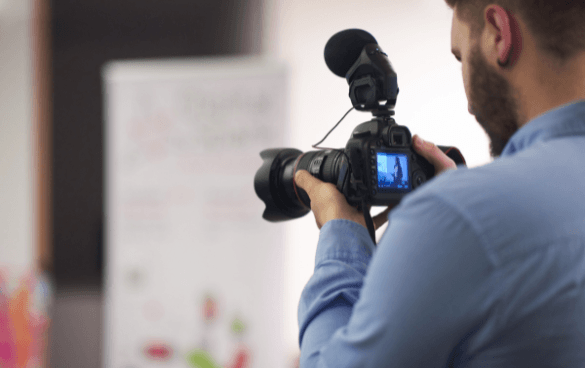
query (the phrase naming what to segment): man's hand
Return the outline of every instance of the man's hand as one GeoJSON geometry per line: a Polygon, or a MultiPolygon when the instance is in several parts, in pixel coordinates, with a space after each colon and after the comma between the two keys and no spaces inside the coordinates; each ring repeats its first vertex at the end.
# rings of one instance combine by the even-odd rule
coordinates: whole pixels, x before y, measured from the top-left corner
{"type": "Polygon", "coordinates": [[[417,135],[413,135],[413,143],[415,151],[429,161],[435,168],[435,176],[436,176],[447,170],[456,169],[456,163],[444,153],[434,144],[430,142],[425,141],[417,135]]]}
{"type": "MultiPolygon", "coordinates": [[[[299,170],[295,175],[294,179],[297,186],[305,190],[311,199],[311,208],[313,212],[319,229],[328,221],[336,219],[346,219],[367,227],[364,218],[363,213],[356,208],[349,205],[344,196],[337,188],[334,184],[324,182],[314,177],[308,172],[304,170],[299,170]]],[[[456,165],[454,161],[444,154],[437,146],[432,143],[424,141],[416,135],[413,138],[414,147],[416,151],[434,165],[437,175],[447,170],[456,169],[456,165]]],[[[387,216],[392,207],[388,207],[387,209],[373,218],[374,226],[376,230],[383,225],[387,220],[387,216]]]]}
{"type": "MultiPolygon", "coordinates": [[[[314,177],[308,172],[304,170],[299,170],[295,175],[296,185],[305,190],[311,199],[311,208],[315,216],[316,222],[319,229],[327,222],[334,219],[344,219],[351,220],[367,228],[363,213],[356,208],[349,205],[344,196],[337,188],[334,184],[324,182],[314,177]]],[[[387,215],[390,209],[387,210],[373,218],[375,230],[383,225],[387,220],[387,215]]]]}

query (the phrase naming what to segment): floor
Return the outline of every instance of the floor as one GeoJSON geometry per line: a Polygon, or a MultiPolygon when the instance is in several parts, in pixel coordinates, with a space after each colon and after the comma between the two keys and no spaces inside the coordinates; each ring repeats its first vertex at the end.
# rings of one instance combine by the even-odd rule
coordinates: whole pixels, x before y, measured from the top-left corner
{"type": "Polygon", "coordinates": [[[55,298],[52,309],[52,321],[49,339],[49,367],[56,368],[102,368],[102,358],[101,354],[103,309],[102,295],[99,291],[89,290],[68,290],[58,292],[55,298]]]}

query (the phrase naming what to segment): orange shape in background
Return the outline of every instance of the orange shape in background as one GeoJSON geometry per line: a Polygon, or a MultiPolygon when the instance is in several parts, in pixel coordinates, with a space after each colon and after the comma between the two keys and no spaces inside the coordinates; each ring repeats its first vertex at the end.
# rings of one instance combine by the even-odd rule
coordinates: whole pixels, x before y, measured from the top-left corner
{"type": "Polygon", "coordinates": [[[16,346],[16,362],[18,368],[25,368],[29,360],[32,341],[32,330],[29,316],[30,306],[30,291],[26,284],[28,284],[24,280],[11,299],[9,303],[9,311],[13,329],[16,346]]]}
{"type": "Polygon", "coordinates": [[[31,274],[21,280],[17,289],[9,295],[9,290],[3,270],[0,270],[0,368],[22,368],[43,366],[43,357],[46,350],[47,340],[48,318],[41,313],[34,313],[33,308],[33,294],[37,285],[36,277],[31,274]]]}

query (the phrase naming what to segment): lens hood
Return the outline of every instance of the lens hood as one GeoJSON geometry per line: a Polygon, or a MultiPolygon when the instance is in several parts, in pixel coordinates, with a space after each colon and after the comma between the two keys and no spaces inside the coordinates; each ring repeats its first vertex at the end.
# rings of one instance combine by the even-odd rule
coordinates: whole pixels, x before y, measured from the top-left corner
{"type": "Polygon", "coordinates": [[[277,222],[284,221],[301,217],[307,214],[310,210],[302,205],[288,194],[292,189],[292,179],[293,172],[284,174],[285,166],[293,160],[302,154],[301,150],[286,148],[271,149],[264,150],[259,154],[263,160],[262,165],[257,172],[254,179],[254,186],[257,196],[265,203],[266,208],[263,214],[264,219],[271,222],[277,222]],[[288,184],[291,188],[286,189],[286,185],[288,184]]]}

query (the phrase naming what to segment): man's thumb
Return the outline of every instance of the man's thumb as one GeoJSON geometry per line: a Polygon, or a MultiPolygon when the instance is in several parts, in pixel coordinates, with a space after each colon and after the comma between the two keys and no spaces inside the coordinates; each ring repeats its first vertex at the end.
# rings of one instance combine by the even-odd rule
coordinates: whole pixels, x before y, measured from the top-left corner
{"type": "Polygon", "coordinates": [[[317,185],[320,181],[309,173],[308,171],[304,170],[300,170],[295,173],[294,180],[296,185],[306,191],[309,197],[313,187],[317,185]]]}

